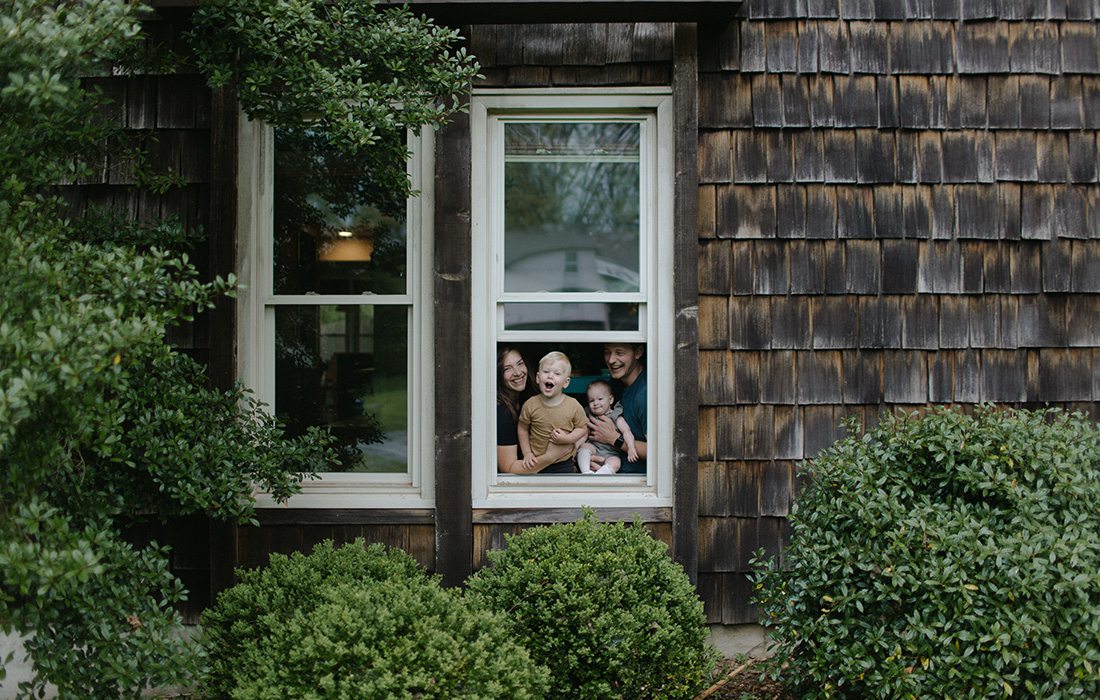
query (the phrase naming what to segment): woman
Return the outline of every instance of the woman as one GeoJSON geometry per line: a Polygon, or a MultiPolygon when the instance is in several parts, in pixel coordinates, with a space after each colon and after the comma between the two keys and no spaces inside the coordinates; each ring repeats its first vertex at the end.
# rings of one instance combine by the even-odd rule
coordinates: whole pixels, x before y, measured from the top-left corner
{"type": "Polygon", "coordinates": [[[497,362],[497,454],[498,469],[501,473],[524,474],[537,473],[548,464],[552,464],[555,457],[564,458],[570,450],[564,445],[565,454],[552,448],[537,461],[535,468],[529,469],[524,466],[523,457],[518,445],[517,422],[523,403],[536,393],[533,376],[529,372],[519,349],[506,346],[499,351],[497,362]]]}

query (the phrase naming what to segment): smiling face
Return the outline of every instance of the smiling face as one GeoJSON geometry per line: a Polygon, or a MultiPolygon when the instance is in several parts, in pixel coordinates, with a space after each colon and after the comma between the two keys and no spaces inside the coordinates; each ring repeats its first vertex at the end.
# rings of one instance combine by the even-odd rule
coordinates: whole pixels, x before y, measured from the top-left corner
{"type": "Polygon", "coordinates": [[[503,359],[502,376],[505,385],[508,389],[517,393],[522,392],[526,387],[528,375],[528,370],[522,357],[518,352],[513,350],[505,354],[503,359]]]}
{"type": "Polygon", "coordinates": [[[628,344],[606,344],[604,348],[604,360],[612,378],[620,380],[627,385],[631,385],[642,371],[641,359],[643,350],[628,344]]]}
{"type": "Polygon", "coordinates": [[[537,376],[537,386],[540,393],[545,399],[552,399],[560,396],[569,383],[570,377],[570,368],[567,363],[557,360],[544,361],[540,364],[537,376]]]}
{"type": "Polygon", "coordinates": [[[592,416],[602,416],[607,414],[610,410],[613,402],[613,398],[609,389],[605,384],[599,383],[594,383],[588,387],[587,394],[589,410],[592,416]]]}

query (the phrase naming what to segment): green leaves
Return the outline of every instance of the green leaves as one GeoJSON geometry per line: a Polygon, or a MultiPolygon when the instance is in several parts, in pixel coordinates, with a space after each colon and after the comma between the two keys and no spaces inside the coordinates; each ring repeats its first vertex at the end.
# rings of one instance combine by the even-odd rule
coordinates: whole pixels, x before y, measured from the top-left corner
{"type": "Polygon", "coordinates": [[[478,62],[462,48],[455,48],[461,39],[456,31],[441,27],[400,7],[377,10],[375,3],[352,0],[207,0],[196,10],[191,38],[198,64],[212,86],[236,85],[242,109],[253,119],[260,119],[276,127],[296,129],[306,127],[324,136],[332,147],[345,155],[366,158],[374,175],[401,201],[410,193],[402,158],[398,165],[374,148],[387,140],[403,139],[405,130],[441,125],[463,106],[462,98],[479,72],[478,62]]]}
{"type": "Polygon", "coordinates": [[[268,568],[239,572],[241,583],[219,595],[216,605],[204,614],[205,645],[211,660],[206,686],[211,696],[248,700],[389,698],[393,697],[517,699],[543,698],[549,673],[532,662],[528,654],[509,633],[502,617],[466,604],[458,590],[444,590],[404,552],[358,541],[336,549],[330,540],[319,544],[310,555],[272,556],[268,568]]]}
{"type": "Polygon", "coordinates": [[[632,527],[599,523],[591,511],[578,523],[532,527],[509,539],[506,549],[488,553],[492,565],[478,572],[467,583],[475,605],[506,614],[510,625],[536,661],[549,667],[552,673],[551,698],[601,699],[689,698],[705,686],[713,660],[705,644],[706,633],[702,605],[684,571],[668,557],[663,544],[652,538],[638,522],[632,527]]]}
{"type": "Polygon", "coordinates": [[[865,697],[1002,697],[1012,692],[1047,698],[1092,696],[1100,692],[1100,675],[1093,672],[1100,657],[1100,574],[1100,432],[1086,417],[1054,411],[1029,412],[980,408],[973,414],[937,409],[924,414],[885,416],[878,427],[840,441],[812,463],[812,479],[792,515],[792,540],[784,555],[787,570],[761,568],[757,574],[758,598],[776,640],[777,660],[789,666],[785,674],[808,699],[846,693],[865,697]]]}

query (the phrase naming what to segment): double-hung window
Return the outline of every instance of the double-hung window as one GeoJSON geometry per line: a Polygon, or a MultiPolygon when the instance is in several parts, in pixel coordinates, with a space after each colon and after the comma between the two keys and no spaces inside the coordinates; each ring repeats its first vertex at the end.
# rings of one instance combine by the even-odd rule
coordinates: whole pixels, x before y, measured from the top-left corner
{"type": "Polygon", "coordinates": [[[242,119],[241,144],[240,270],[243,287],[239,308],[240,376],[287,426],[292,435],[316,425],[332,432],[339,458],[318,480],[306,482],[290,505],[304,507],[429,507],[433,502],[430,390],[431,353],[430,272],[431,133],[410,137],[409,174],[419,195],[406,201],[387,201],[372,173],[359,162],[335,152],[308,129],[280,130],[242,119]]]}
{"type": "Polygon", "coordinates": [[[473,507],[656,506],[671,505],[673,346],[671,271],[673,174],[671,91],[656,89],[475,91],[471,104],[473,279],[471,390],[473,394],[473,507]],[[503,348],[518,348],[533,375],[543,354],[556,350],[568,355],[573,371],[566,391],[586,406],[586,387],[594,381],[610,378],[604,360],[604,346],[625,343],[641,351],[648,382],[646,441],[649,453],[643,472],[626,468],[616,475],[543,474],[519,475],[498,472],[496,454],[496,358],[503,348]]]}

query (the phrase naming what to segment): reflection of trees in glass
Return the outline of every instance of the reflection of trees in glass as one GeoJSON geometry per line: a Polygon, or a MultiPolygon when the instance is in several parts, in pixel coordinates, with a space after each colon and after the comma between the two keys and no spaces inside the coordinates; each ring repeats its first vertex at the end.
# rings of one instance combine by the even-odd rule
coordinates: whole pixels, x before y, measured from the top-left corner
{"type": "MultiPolygon", "coordinates": [[[[562,281],[536,287],[556,291],[604,290],[609,291],[637,290],[640,243],[640,165],[639,160],[640,126],[636,123],[510,123],[505,125],[505,205],[506,265],[514,268],[515,275],[527,275],[529,266],[566,273],[562,281]],[[568,250],[576,251],[564,258],[553,254],[568,250]]],[[[513,291],[527,290],[528,284],[515,285],[509,279],[505,286],[513,291]]]]}
{"type": "MultiPolygon", "coordinates": [[[[275,195],[275,292],[280,293],[358,293],[366,291],[378,293],[401,293],[405,291],[406,246],[404,225],[405,201],[396,199],[392,191],[374,178],[366,166],[366,161],[336,150],[322,138],[307,129],[281,129],[276,132],[275,195]],[[346,240],[360,243],[354,257],[339,257],[340,262],[327,262],[325,253],[346,242],[340,233],[351,234],[346,240]]],[[[397,162],[405,163],[408,154],[404,139],[394,136],[375,147],[397,162]]]]}

